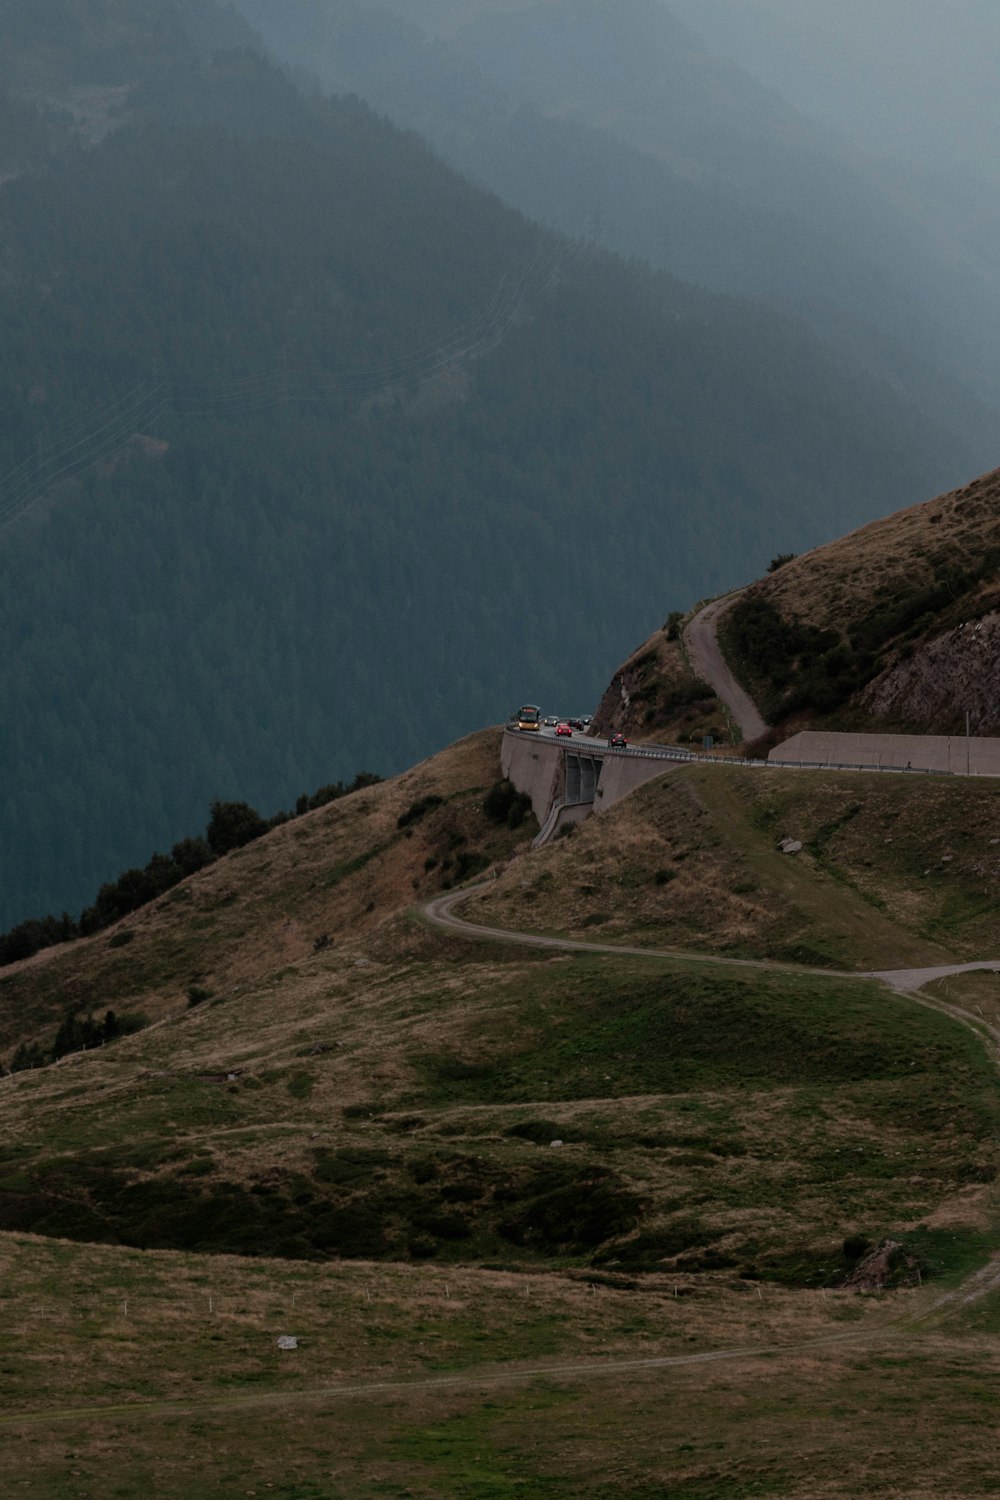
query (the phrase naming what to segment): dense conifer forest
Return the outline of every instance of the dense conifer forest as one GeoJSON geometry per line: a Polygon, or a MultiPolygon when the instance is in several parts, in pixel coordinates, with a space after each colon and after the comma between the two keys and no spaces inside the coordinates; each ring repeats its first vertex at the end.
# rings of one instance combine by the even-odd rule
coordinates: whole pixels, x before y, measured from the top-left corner
{"type": "Polygon", "coordinates": [[[11,11],[5,107],[25,123],[0,201],[0,928],[46,911],[78,910],[100,884],[195,826],[213,798],[272,808],[363,763],[391,773],[529,696],[566,712],[592,707],[612,668],[666,607],[745,578],[785,543],[797,548],[946,484],[968,459],[960,440],[922,420],[898,393],[844,365],[801,326],[762,307],[718,296],[543,229],[468,182],[357,99],[319,100],[245,45],[243,24],[207,4],[114,0],[115,46],[97,8],[54,7],[49,20],[93,22],[87,72],[67,83],[59,30],[39,40],[35,10],[11,11]],[[80,86],[120,88],[102,119],[80,125],[80,86]]]}

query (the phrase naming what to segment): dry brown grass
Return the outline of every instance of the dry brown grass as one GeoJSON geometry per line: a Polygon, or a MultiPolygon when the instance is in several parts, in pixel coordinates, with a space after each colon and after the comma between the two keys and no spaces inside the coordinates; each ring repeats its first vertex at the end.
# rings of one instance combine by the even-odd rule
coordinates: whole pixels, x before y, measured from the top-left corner
{"type": "Polygon", "coordinates": [[[504,873],[496,883],[466,904],[467,913],[486,923],[658,946],[874,968],[948,962],[949,957],[991,957],[1000,952],[996,899],[1000,888],[1000,847],[991,844],[1000,823],[1000,786],[991,781],[914,783],[855,775],[692,766],[673,771],[504,873]],[[785,836],[803,841],[807,848],[792,858],[780,852],[776,842],[785,836]]]}
{"type": "Polygon", "coordinates": [[[977,1015],[994,1027],[1000,1026],[1000,974],[984,971],[961,974],[936,981],[926,987],[926,992],[933,997],[977,1015]]]}
{"type": "Polygon", "coordinates": [[[486,822],[481,813],[482,793],[498,779],[498,730],[478,732],[392,780],[353,794],[285,824],[258,841],[228,855],[107,931],[85,940],[41,952],[32,959],[0,971],[0,1045],[8,1047],[53,1025],[69,1008],[139,1010],[155,1021],[177,1015],[186,1005],[187,988],[193,984],[216,993],[232,993],[265,974],[308,963],[317,939],[327,936],[339,952],[365,943],[394,913],[441,888],[443,865],[455,848],[477,847],[493,858],[505,858],[523,832],[514,837],[486,822]],[[398,830],[397,820],[412,804],[431,794],[444,802],[407,829],[398,830]],[[111,948],[108,941],[123,927],[135,934],[128,946],[111,948]]]}
{"type": "MultiPolygon", "coordinates": [[[[880,589],[898,595],[939,580],[942,569],[950,565],[963,569],[979,564],[985,551],[1000,546],[1000,471],[995,471],[956,491],[900,511],[799,556],[755,584],[752,591],[770,600],[781,614],[823,628],[846,629],[868,614],[880,589]]],[[[976,592],[982,599],[995,593],[995,583],[984,582],[976,592]]],[[[970,614],[981,613],[970,599],[970,614]]]]}
{"type": "Polygon", "coordinates": [[[845,1292],[802,1294],[778,1287],[712,1286],[683,1273],[645,1278],[641,1295],[582,1273],[556,1274],[373,1263],[312,1264],[86,1246],[19,1235],[0,1235],[7,1335],[21,1343],[24,1355],[6,1388],[4,1426],[15,1412],[71,1410],[84,1403],[202,1398],[202,1403],[240,1389],[249,1393],[263,1371],[270,1391],[417,1374],[482,1359],[485,1343],[493,1360],[666,1356],[737,1340],[748,1345],[811,1340],[841,1329],[885,1325],[926,1301],[908,1292],[891,1304],[845,1292]],[[283,1332],[297,1334],[303,1345],[299,1359],[285,1361],[274,1350],[275,1339],[283,1332]]]}
{"type": "Polygon", "coordinates": [[[635,1293],[558,1277],[378,1266],[313,1267],[98,1249],[6,1236],[0,1244],[10,1343],[19,1356],[8,1368],[3,1430],[5,1483],[9,1492],[83,1500],[151,1494],[171,1500],[273,1493],[355,1500],[380,1494],[436,1500],[441,1496],[645,1497],[676,1491],[717,1500],[754,1495],[960,1497],[989,1493],[995,1443],[988,1396],[1000,1377],[995,1340],[959,1324],[908,1335],[905,1320],[929,1303],[925,1291],[900,1294],[889,1304],[832,1293],[803,1296],[749,1286],[707,1296],[681,1276],[635,1293]],[[644,1359],[669,1361],[715,1349],[733,1352],[716,1363],[641,1366],[644,1359]],[[289,1331],[300,1336],[299,1350],[280,1354],[275,1338],[289,1331]],[[564,1373],[540,1379],[547,1365],[564,1373]]]}

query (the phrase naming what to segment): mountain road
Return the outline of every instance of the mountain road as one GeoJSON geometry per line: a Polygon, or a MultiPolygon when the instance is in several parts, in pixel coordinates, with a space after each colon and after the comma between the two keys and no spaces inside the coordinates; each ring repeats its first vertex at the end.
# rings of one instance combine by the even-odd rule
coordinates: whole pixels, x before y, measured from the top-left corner
{"type": "Polygon", "coordinates": [[[749,696],[737,681],[723,655],[718,643],[717,628],[720,617],[728,610],[743,591],[738,590],[708,604],[696,614],[684,629],[683,639],[691,665],[697,676],[707,682],[728,710],[747,743],[763,738],[770,728],[749,696]]]}

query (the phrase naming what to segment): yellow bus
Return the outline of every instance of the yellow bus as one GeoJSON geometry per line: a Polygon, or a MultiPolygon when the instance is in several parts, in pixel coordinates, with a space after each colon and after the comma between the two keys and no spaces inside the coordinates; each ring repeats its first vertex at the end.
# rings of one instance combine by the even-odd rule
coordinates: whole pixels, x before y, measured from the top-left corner
{"type": "Polygon", "coordinates": [[[518,730],[524,730],[535,731],[539,730],[541,722],[541,711],[539,707],[531,704],[520,706],[516,717],[518,730]]]}

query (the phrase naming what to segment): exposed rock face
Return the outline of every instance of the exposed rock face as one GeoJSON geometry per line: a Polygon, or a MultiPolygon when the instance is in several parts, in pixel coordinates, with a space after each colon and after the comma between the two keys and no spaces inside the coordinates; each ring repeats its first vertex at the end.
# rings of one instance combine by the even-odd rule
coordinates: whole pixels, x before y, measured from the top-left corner
{"type": "Polygon", "coordinates": [[[915,650],[912,656],[895,664],[868,685],[861,700],[864,708],[882,719],[904,723],[915,731],[964,732],[966,710],[970,715],[970,728],[975,735],[993,735],[1000,732],[1000,613],[991,613],[977,620],[971,620],[915,650]]]}
{"type": "Polygon", "coordinates": [[[859,1292],[878,1292],[885,1288],[919,1283],[922,1278],[920,1262],[906,1251],[900,1242],[886,1239],[860,1259],[852,1272],[844,1281],[843,1285],[859,1292]]]}
{"type": "Polygon", "coordinates": [[[595,713],[591,732],[602,737],[618,732],[631,736],[635,729],[632,710],[632,694],[642,686],[642,675],[627,664],[614,678],[605,692],[595,713]]]}

